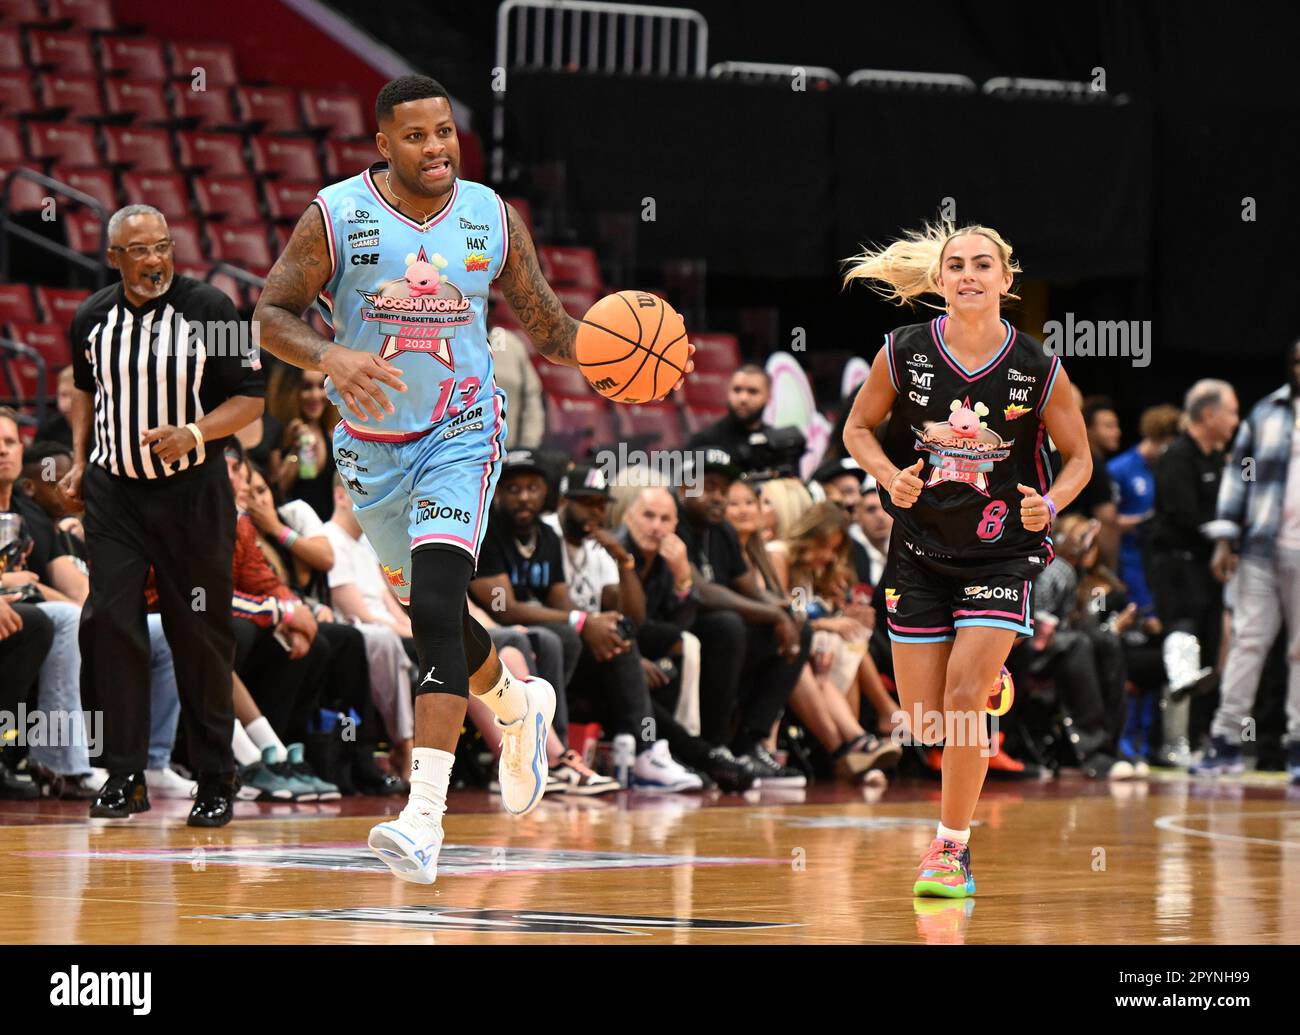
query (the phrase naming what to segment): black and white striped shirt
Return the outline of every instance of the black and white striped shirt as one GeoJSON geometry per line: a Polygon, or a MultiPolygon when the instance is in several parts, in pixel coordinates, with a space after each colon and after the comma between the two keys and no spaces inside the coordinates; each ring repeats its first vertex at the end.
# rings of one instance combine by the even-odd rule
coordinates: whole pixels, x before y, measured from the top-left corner
{"type": "Polygon", "coordinates": [[[94,404],[88,460],[117,476],[142,480],[163,479],[202,465],[212,456],[220,463],[223,440],[205,442],[169,469],[140,440],[146,430],[166,425],[180,426],[197,421],[233,395],[264,396],[264,378],[246,321],[240,320],[231,300],[216,288],[178,274],[165,294],[138,308],[127,301],[119,282],[93,294],[78,310],[70,332],[75,387],[93,395],[94,404]]]}

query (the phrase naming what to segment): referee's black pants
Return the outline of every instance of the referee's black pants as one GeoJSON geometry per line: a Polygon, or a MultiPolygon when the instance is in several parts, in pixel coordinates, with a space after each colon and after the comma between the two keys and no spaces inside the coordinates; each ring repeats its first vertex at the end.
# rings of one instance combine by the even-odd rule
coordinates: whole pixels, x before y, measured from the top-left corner
{"type": "Polygon", "coordinates": [[[93,463],[87,466],[83,484],[90,589],[80,628],[82,707],[103,713],[103,753],[99,763],[111,773],[142,772],[147,768],[150,727],[150,651],[144,594],[149,567],[153,566],[164,632],[171,648],[181,705],[181,725],[192,770],[198,779],[224,779],[234,775],[232,676],[234,645],[231,610],[236,513],[233,493],[220,452],[196,469],[156,482],[115,477],[93,463]]]}

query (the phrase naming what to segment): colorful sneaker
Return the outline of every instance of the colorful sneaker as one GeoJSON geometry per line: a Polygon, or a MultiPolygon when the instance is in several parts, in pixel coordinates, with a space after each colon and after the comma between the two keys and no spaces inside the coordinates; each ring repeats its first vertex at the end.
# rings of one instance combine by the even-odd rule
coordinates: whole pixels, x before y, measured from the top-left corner
{"type": "Polygon", "coordinates": [[[291,793],[292,800],[296,802],[311,802],[318,800],[319,792],[315,785],[297,774],[287,761],[277,761],[278,750],[274,743],[263,747],[261,765],[274,775],[280,778],[291,793]]]}
{"type": "Polygon", "coordinates": [[[522,816],[532,811],[542,799],[547,788],[549,772],[546,755],[547,734],[556,709],[556,694],[550,683],[537,677],[529,677],[523,681],[528,709],[524,716],[512,723],[504,723],[498,718],[494,720],[502,735],[501,754],[498,767],[498,775],[503,803],[507,812],[513,815],[522,816]]]}
{"type": "Polygon", "coordinates": [[[1011,675],[1006,667],[1002,666],[997,682],[991,692],[986,708],[988,714],[994,716],[1001,716],[1006,714],[1010,709],[1014,700],[1014,685],[1011,675]]]}
{"type": "Polygon", "coordinates": [[[609,777],[600,775],[586,765],[581,756],[575,750],[571,749],[565,752],[550,771],[550,781],[547,789],[547,793],[569,793],[577,795],[592,796],[613,792],[620,789],[618,782],[609,777]]]}
{"type": "Polygon", "coordinates": [[[305,760],[304,744],[296,743],[286,746],[287,757],[284,764],[292,775],[318,792],[316,800],[323,801],[339,800],[342,795],[338,786],[319,777],[305,760]]]}
{"type": "Polygon", "coordinates": [[[1190,767],[1190,773],[1197,775],[1237,775],[1245,772],[1246,767],[1242,755],[1241,746],[1228,743],[1224,737],[1216,735],[1211,737],[1211,745],[1200,762],[1190,767]]]}
{"type": "MultiPolygon", "coordinates": [[[[289,803],[293,801],[295,792],[299,787],[273,771],[264,760],[240,768],[238,772],[240,784],[237,796],[240,800],[259,801],[271,801],[289,803]]],[[[263,750],[263,758],[274,757],[276,753],[273,745],[263,750]]]]}
{"type": "Polygon", "coordinates": [[[953,898],[964,898],[975,894],[976,886],[971,870],[969,846],[945,839],[935,838],[919,865],[913,891],[914,896],[953,898]]]}

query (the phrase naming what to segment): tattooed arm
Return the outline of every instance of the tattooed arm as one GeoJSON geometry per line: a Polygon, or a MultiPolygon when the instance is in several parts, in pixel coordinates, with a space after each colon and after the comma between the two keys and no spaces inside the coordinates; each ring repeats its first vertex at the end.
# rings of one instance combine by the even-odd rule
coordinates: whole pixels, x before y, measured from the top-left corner
{"type": "Polygon", "coordinates": [[[500,276],[503,292],[514,313],[534,343],[539,353],[554,363],[576,366],[575,342],[578,322],[566,312],[541,272],[532,240],[527,228],[514,208],[506,203],[510,251],[500,276]]]}
{"type": "Polygon", "coordinates": [[[284,361],[304,369],[323,371],[337,388],[351,415],[366,423],[369,414],[382,421],[385,412],[394,412],[394,408],[377,381],[405,392],[400,369],[371,353],[348,349],[317,333],[302,317],[333,274],[322,214],[318,206],[312,203],[300,218],[285,250],[271,270],[252,317],[260,332],[260,345],[284,361]]]}

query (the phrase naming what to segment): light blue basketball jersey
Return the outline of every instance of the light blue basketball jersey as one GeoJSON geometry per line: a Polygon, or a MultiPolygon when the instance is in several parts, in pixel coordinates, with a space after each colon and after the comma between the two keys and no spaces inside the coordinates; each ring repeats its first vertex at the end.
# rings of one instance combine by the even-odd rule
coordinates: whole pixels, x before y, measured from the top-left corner
{"type": "Polygon", "coordinates": [[[407,392],[384,389],[397,410],[381,422],[353,420],[332,383],[326,390],[357,438],[409,441],[466,413],[477,402],[491,402],[494,390],[493,364],[487,336],[486,314],[489,286],[504,267],[509,249],[505,204],[495,192],[480,183],[457,179],[449,205],[422,226],[392,208],[380,193],[374,177],[383,178],[386,167],[382,161],[358,175],[322,189],[314,201],[324,216],[333,272],[318,301],[339,345],[375,353],[402,370],[407,392]]]}

